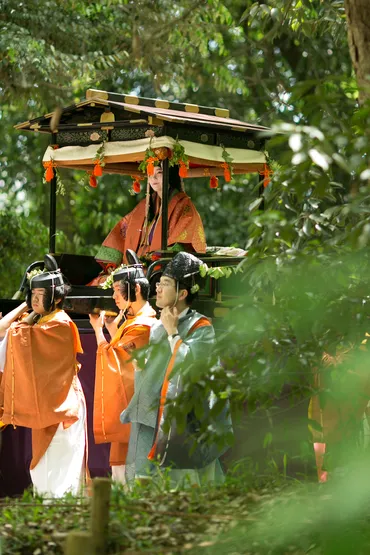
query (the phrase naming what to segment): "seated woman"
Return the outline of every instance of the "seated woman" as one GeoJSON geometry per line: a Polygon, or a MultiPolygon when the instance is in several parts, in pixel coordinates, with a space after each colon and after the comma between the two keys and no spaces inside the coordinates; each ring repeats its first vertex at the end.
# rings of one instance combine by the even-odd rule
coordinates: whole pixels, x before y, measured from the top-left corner
{"type": "MultiPolygon", "coordinates": [[[[162,216],[161,207],[163,176],[162,165],[154,167],[154,175],[148,177],[148,184],[146,198],[142,199],[132,211],[118,222],[106,238],[95,257],[107,274],[109,268],[119,266],[124,260],[124,254],[127,249],[132,249],[140,257],[161,249],[161,226],[162,216]]],[[[183,190],[178,171],[178,165],[169,168],[168,240],[168,247],[172,246],[177,243],[181,244],[186,251],[201,253],[206,252],[206,246],[204,230],[200,216],[191,200],[183,190]]],[[[98,278],[88,285],[97,285],[98,278]]]]}

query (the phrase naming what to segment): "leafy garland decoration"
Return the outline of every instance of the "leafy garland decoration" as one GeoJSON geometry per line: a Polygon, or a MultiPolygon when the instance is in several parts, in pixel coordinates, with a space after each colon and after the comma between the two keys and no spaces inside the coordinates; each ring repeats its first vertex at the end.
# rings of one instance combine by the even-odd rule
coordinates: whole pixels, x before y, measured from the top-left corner
{"type": "Polygon", "coordinates": [[[37,268],[27,273],[27,279],[29,282],[37,275],[39,275],[45,273],[44,270],[38,269],[37,268]]]}
{"type": "Polygon", "coordinates": [[[223,144],[220,144],[220,145],[222,149],[222,157],[224,161],[221,165],[221,166],[224,170],[224,177],[226,182],[230,182],[233,178],[233,159],[229,153],[226,150],[223,144]]]}
{"type": "Polygon", "coordinates": [[[65,195],[65,187],[60,175],[59,169],[56,166],[55,162],[53,158],[51,158],[50,161],[42,162],[45,169],[44,180],[43,178],[44,183],[51,182],[54,177],[56,177],[56,194],[65,195]]]}
{"type": "Polygon", "coordinates": [[[65,192],[65,187],[63,182],[61,178],[59,170],[56,168],[56,190],[56,194],[60,194],[60,195],[64,196],[66,191],[65,192]]]}
{"type": "Polygon", "coordinates": [[[103,289],[108,289],[113,287],[113,278],[114,274],[123,269],[129,267],[125,264],[121,264],[121,265],[111,271],[107,278],[103,283],[98,286],[103,289]]]}
{"type": "Polygon", "coordinates": [[[185,153],[185,148],[181,145],[177,135],[175,143],[172,150],[172,154],[169,161],[170,166],[179,165],[179,176],[182,178],[186,178],[188,175],[189,162],[188,157],[185,153]]]}
{"type": "Polygon", "coordinates": [[[145,135],[150,138],[149,145],[145,152],[144,158],[138,167],[139,171],[146,173],[148,177],[154,174],[154,167],[159,165],[160,161],[168,157],[170,166],[179,165],[179,175],[182,179],[188,176],[189,161],[184,148],[180,143],[178,137],[177,137],[172,150],[171,150],[166,147],[152,148],[152,140],[155,135],[152,130],[148,130],[145,135]]]}
{"type": "Polygon", "coordinates": [[[103,175],[103,169],[102,169],[105,165],[105,142],[103,141],[98,149],[96,153],[95,159],[93,160],[94,166],[93,172],[92,176],[98,177],[103,175]]]}
{"type": "Polygon", "coordinates": [[[152,140],[155,135],[153,131],[150,129],[145,132],[145,136],[149,137],[149,145],[145,152],[144,158],[138,167],[139,171],[144,173],[151,177],[154,173],[154,166],[159,166],[159,159],[158,157],[152,148],[152,140]]]}
{"type": "Polygon", "coordinates": [[[89,184],[90,186],[91,187],[95,187],[97,186],[97,182],[92,184],[92,180],[93,176],[96,182],[96,178],[92,175],[92,171],[87,171],[85,175],[84,173],[81,178],[78,181],[78,185],[83,188],[87,191],[89,191],[89,184]]]}
{"type": "Polygon", "coordinates": [[[200,267],[199,272],[201,277],[205,278],[206,276],[211,277],[215,279],[224,278],[222,277],[229,278],[233,274],[242,273],[243,269],[241,265],[233,266],[212,267],[208,267],[207,263],[203,263],[200,267]]]}
{"type": "MultiPolygon", "coordinates": [[[[225,278],[229,278],[232,274],[243,273],[243,268],[240,264],[236,266],[209,267],[205,262],[199,267],[199,273],[202,278],[209,277],[216,279],[225,278]]],[[[122,264],[116,268],[110,273],[105,282],[99,285],[102,289],[107,289],[113,287],[113,278],[114,274],[123,269],[128,267],[126,264],[122,264]]],[[[191,293],[196,293],[200,288],[199,284],[194,284],[191,289],[191,293]]]]}

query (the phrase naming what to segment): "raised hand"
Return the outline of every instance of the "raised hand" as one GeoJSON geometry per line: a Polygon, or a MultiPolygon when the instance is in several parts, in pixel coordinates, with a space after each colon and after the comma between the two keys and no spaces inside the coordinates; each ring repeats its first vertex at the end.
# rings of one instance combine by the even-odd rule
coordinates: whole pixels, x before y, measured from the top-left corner
{"type": "Polygon", "coordinates": [[[104,327],[105,323],[105,311],[101,311],[99,315],[95,314],[90,314],[89,317],[90,323],[94,330],[102,329],[104,327]]]}
{"type": "Polygon", "coordinates": [[[0,322],[0,338],[4,336],[7,330],[13,322],[19,318],[22,314],[28,310],[27,304],[28,303],[24,302],[3,317],[1,313],[0,322]]]}
{"type": "Polygon", "coordinates": [[[119,324],[123,316],[123,311],[122,309],[116,317],[108,316],[105,317],[105,326],[109,333],[111,337],[113,337],[117,331],[118,327],[119,324]]]}
{"type": "Polygon", "coordinates": [[[172,335],[177,333],[177,328],[179,317],[178,311],[176,307],[164,307],[161,312],[161,316],[160,319],[162,323],[168,334],[168,335],[172,335]]]}

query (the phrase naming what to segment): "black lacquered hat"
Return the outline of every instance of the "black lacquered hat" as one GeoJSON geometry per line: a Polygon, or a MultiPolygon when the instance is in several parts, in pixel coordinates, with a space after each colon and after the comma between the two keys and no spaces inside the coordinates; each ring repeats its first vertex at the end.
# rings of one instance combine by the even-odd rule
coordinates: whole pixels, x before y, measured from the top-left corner
{"type": "Polygon", "coordinates": [[[113,274],[113,282],[122,281],[128,281],[132,282],[138,279],[147,277],[145,275],[143,266],[134,251],[129,248],[126,252],[126,259],[128,260],[128,264],[117,271],[113,274]]]}
{"type": "Polygon", "coordinates": [[[30,281],[30,289],[39,288],[49,289],[51,288],[64,285],[63,277],[61,272],[56,261],[52,255],[48,254],[44,256],[44,263],[45,271],[32,277],[30,281]]]}
{"type": "Polygon", "coordinates": [[[192,288],[196,283],[200,285],[203,280],[200,275],[200,268],[203,263],[199,258],[190,253],[184,252],[179,252],[167,265],[164,270],[163,275],[171,278],[179,282],[179,283],[187,288],[192,288]]]}

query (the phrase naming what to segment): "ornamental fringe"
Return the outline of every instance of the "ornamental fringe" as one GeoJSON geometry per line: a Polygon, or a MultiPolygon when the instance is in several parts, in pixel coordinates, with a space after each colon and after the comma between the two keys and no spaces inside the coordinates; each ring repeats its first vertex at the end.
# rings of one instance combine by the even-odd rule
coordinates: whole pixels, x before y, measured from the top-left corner
{"type": "Polygon", "coordinates": [[[55,165],[52,159],[51,161],[45,162],[43,164],[45,171],[44,177],[46,182],[50,182],[54,177],[55,174],[53,169],[55,166],[55,165]]]}
{"type": "Polygon", "coordinates": [[[260,171],[258,173],[264,177],[263,182],[263,184],[264,188],[268,187],[271,181],[270,177],[273,173],[273,172],[268,165],[268,164],[265,163],[264,165],[264,169],[260,171]]]}

